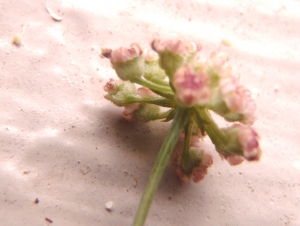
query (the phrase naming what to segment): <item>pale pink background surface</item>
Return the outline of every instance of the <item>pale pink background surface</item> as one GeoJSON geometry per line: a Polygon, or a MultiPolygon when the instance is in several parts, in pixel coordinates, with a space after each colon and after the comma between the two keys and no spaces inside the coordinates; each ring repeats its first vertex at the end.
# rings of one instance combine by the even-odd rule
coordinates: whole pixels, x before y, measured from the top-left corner
{"type": "MultiPolygon", "coordinates": [[[[130,225],[158,151],[169,126],[159,122],[145,124],[124,122],[121,117],[121,110],[104,99],[102,87],[110,77],[116,77],[107,60],[99,58],[100,47],[128,46],[132,42],[138,42],[145,48],[154,37],[185,38],[203,43],[203,56],[216,49],[223,38],[229,39],[233,44],[231,48],[223,48],[229,54],[242,83],[252,91],[258,107],[258,120],[254,125],[261,135],[262,159],[257,163],[247,163],[232,168],[214,152],[214,164],[203,181],[198,184],[180,185],[172,167],[167,168],[155,197],[146,225],[208,225],[248,226],[261,225],[300,225],[300,134],[299,130],[300,42],[300,1],[240,1],[236,0],[226,1],[215,0],[209,1],[131,1],[62,0],[58,1],[0,0],[0,218],[0,225],[48,225],[45,216],[53,220],[52,225],[130,225]],[[13,36],[22,32],[22,24],[25,29],[19,48],[11,43],[13,36]],[[61,21],[54,21],[46,9],[46,4],[55,12],[64,16],[61,21]],[[114,201],[113,212],[104,210],[107,201],[114,201]],[[37,204],[33,203],[36,198],[41,201],[37,204]]],[[[208,151],[214,150],[207,138],[203,145],[208,151]]]]}

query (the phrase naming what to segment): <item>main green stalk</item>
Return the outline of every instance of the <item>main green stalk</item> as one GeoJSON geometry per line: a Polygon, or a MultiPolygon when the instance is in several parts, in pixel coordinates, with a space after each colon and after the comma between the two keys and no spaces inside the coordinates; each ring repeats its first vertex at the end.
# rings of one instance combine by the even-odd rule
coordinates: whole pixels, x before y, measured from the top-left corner
{"type": "Polygon", "coordinates": [[[189,109],[182,109],[178,108],[177,110],[169,131],[160,150],[159,154],[153,168],[149,179],[140,202],[134,221],[133,226],[140,226],[144,225],[146,218],[156,190],[158,186],[169,159],[171,155],[176,143],[188,120],[190,120],[189,115],[189,109]]]}

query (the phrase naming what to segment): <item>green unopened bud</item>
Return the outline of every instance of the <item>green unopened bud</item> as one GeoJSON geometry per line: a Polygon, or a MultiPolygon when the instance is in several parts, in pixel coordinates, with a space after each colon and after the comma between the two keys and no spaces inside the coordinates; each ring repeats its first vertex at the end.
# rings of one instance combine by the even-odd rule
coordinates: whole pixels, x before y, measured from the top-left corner
{"type": "Polygon", "coordinates": [[[159,63],[162,68],[163,68],[170,79],[172,81],[174,73],[176,72],[178,68],[182,66],[185,62],[186,58],[188,57],[190,53],[190,49],[188,45],[184,42],[180,40],[174,40],[176,41],[170,40],[163,41],[161,40],[154,40],[152,43],[152,49],[156,51],[159,55],[159,63]]]}
{"type": "Polygon", "coordinates": [[[135,78],[138,78],[142,76],[144,68],[144,62],[142,57],[137,57],[125,62],[113,64],[113,68],[114,68],[119,78],[125,81],[134,81],[135,78]]]}
{"type": "Polygon", "coordinates": [[[104,89],[107,93],[104,97],[109,100],[113,102],[115,105],[119,106],[123,106],[127,105],[131,103],[131,99],[135,96],[136,96],[137,92],[135,85],[132,83],[127,81],[125,82],[118,83],[112,79],[104,86],[104,89]]]}
{"type": "Polygon", "coordinates": [[[212,95],[208,105],[209,108],[218,114],[224,117],[226,114],[230,113],[230,111],[225,102],[220,91],[220,89],[215,89],[212,95]]]}
{"type": "Polygon", "coordinates": [[[141,103],[143,104],[140,104],[138,109],[133,112],[134,116],[139,120],[143,122],[148,122],[152,120],[156,120],[157,119],[160,112],[160,110],[159,106],[151,104],[141,103]]]}
{"type": "Polygon", "coordinates": [[[159,65],[158,61],[154,61],[150,62],[145,62],[144,68],[145,67],[144,73],[144,77],[148,80],[150,81],[161,80],[161,81],[165,80],[166,76],[165,72],[161,68],[159,65]]]}
{"type": "Polygon", "coordinates": [[[223,129],[223,131],[227,141],[226,148],[225,148],[219,153],[221,154],[226,157],[226,156],[235,155],[243,155],[243,152],[242,147],[239,142],[238,139],[238,129],[233,128],[229,127],[231,128],[223,129]]]}
{"type": "Polygon", "coordinates": [[[158,54],[152,50],[150,49],[144,52],[143,56],[145,60],[144,69],[144,78],[148,79],[147,80],[156,82],[157,81],[161,81],[165,80],[166,76],[165,71],[159,66],[158,59],[158,54]]]}

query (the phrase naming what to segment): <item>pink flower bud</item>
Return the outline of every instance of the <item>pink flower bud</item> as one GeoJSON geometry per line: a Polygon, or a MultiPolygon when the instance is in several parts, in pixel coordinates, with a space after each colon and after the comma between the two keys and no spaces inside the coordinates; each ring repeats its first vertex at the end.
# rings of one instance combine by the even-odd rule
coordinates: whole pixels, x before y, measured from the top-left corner
{"type": "Polygon", "coordinates": [[[223,78],[222,78],[220,82],[220,91],[226,105],[231,112],[240,114],[243,116],[241,122],[247,124],[252,125],[256,119],[255,114],[256,106],[254,101],[251,97],[251,92],[243,87],[243,86],[238,85],[237,82],[236,78],[235,78],[231,76],[223,78]]]}
{"type": "Polygon", "coordinates": [[[261,155],[261,149],[260,149],[258,140],[259,138],[258,134],[249,126],[243,126],[239,125],[238,136],[238,140],[243,149],[243,155],[245,158],[246,159],[250,161],[255,160],[259,160],[259,159],[261,155]]]}
{"type": "Polygon", "coordinates": [[[209,85],[210,81],[206,73],[202,71],[195,71],[192,65],[184,65],[175,72],[174,76],[173,85],[176,90],[176,95],[179,100],[183,104],[187,106],[192,106],[196,104],[206,104],[209,100],[211,92],[209,85]]]}
{"type": "Polygon", "coordinates": [[[107,94],[112,94],[116,92],[117,90],[118,82],[111,78],[110,79],[103,88],[105,92],[109,93],[107,94]]]}
{"type": "Polygon", "coordinates": [[[231,165],[237,165],[241,163],[245,159],[249,161],[259,160],[261,154],[261,150],[259,146],[259,137],[255,130],[248,126],[243,125],[241,124],[235,123],[230,127],[223,130],[225,136],[227,141],[226,148],[222,151],[218,151],[221,157],[226,159],[231,165]]]}

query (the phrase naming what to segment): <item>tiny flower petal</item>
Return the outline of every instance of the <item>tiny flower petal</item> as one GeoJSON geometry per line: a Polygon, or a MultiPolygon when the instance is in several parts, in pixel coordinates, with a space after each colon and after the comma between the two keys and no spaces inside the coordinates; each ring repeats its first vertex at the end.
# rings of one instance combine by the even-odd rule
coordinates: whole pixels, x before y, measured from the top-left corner
{"type": "Polygon", "coordinates": [[[160,52],[168,51],[178,55],[188,55],[190,51],[189,45],[181,40],[163,40],[157,39],[153,41],[151,45],[153,50],[154,50],[159,53],[160,52]]]}
{"type": "Polygon", "coordinates": [[[118,82],[111,78],[110,79],[103,88],[105,92],[109,93],[107,94],[112,94],[116,92],[117,90],[117,88],[118,82]]]}
{"type": "Polygon", "coordinates": [[[134,111],[138,109],[140,105],[139,103],[135,103],[131,104],[124,106],[124,109],[123,114],[122,114],[124,119],[129,122],[135,121],[136,119],[133,113],[134,113],[134,111]]]}
{"type": "Polygon", "coordinates": [[[142,50],[140,46],[138,44],[134,43],[132,44],[131,44],[130,48],[126,49],[128,48],[121,47],[111,52],[110,56],[110,60],[112,64],[119,63],[123,63],[132,59],[138,57],[142,54],[142,50]]]}
{"type": "Polygon", "coordinates": [[[243,161],[243,157],[242,157],[238,155],[232,155],[234,154],[230,155],[226,157],[225,158],[231,166],[233,166],[241,164],[243,161]]]}
{"type": "Polygon", "coordinates": [[[179,180],[184,184],[188,184],[189,180],[190,180],[190,176],[187,175],[183,173],[179,166],[175,168],[177,169],[175,170],[179,180]]]}
{"type": "Polygon", "coordinates": [[[204,178],[207,173],[207,168],[209,168],[213,163],[213,159],[211,155],[205,152],[203,152],[201,164],[193,169],[192,178],[195,183],[197,183],[204,179],[204,178]]]}

